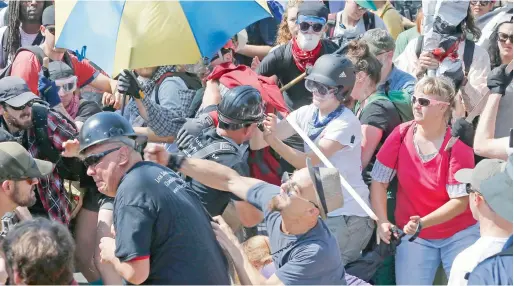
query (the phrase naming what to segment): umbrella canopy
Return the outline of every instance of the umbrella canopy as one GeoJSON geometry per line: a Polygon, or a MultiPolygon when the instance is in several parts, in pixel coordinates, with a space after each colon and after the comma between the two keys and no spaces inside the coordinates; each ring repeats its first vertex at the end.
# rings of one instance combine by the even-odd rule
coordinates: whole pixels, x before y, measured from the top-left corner
{"type": "Polygon", "coordinates": [[[72,0],[57,0],[55,4],[56,14],[56,47],[79,51],[109,74],[113,75],[118,73],[124,68],[138,68],[177,64],[195,64],[203,57],[211,57],[236,33],[257,21],[271,16],[265,0],[247,1],[108,1],[72,0]]]}

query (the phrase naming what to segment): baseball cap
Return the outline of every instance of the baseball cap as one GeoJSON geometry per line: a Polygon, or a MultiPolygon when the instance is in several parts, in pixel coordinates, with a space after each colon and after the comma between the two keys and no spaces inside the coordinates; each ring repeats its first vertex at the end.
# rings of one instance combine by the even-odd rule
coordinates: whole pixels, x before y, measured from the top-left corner
{"type": "Polygon", "coordinates": [[[298,15],[315,17],[322,18],[326,21],[327,21],[329,12],[328,8],[322,2],[318,1],[303,1],[298,8],[298,15]]]}
{"type": "Polygon", "coordinates": [[[0,181],[7,180],[15,180],[31,178],[39,178],[47,175],[51,173],[54,167],[51,162],[35,159],[17,142],[2,142],[0,145],[0,181]]]}
{"type": "Polygon", "coordinates": [[[42,25],[45,26],[51,25],[55,25],[55,9],[54,5],[50,5],[52,6],[48,6],[43,12],[42,17],[42,25]]]}
{"type": "Polygon", "coordinates": [[[369,0],[354,0],[356,4],[362,7],[373,11],[377,11],[377,8],[374,2],[375,1],[369,0]]]}
{"type": "Polygon", "coordinates": [[[49,77],[50,80],[54,81],[58,79],[66,78],[70,77],[74,75],[74,71],[73,70],[70,66],[63,62],[59,61],[52,61],[54,62],[50,62],[48,68],[50,76],[49,77]]]}
{"type": "Polygon", "coordinates": [[[22,78],[14,76],[8,76],[0,79],[0,102],[4,102],[9,105],[15,107],[20,107],[24,105],[30,101],[38,98],[35,94],[31,92],[27,84],[22,78]]]}
{"type": "Polygon", "coordinates": [[[320,209],[320,214],[322,219],[326,219],[328,213],[343,207],[344,200],[341,185],[338,169],[334,168],[318,167],[313,167],[310,158],[306,158],[306,164],[316,192],[316,204],[320,209]]]}
{"type": "Polygon", "coordinates": [[[395,42],[393,38],[388,34],[388,32],[382,29],[371,29],[364,33],[362,38],[367,44],[371,53],[375,55],[375,56],[385,52],[393,51],[395,48],[395,42]]]}
{"type": "Polygon", "coordinates": [[[482,194],[491,209],[503,218],[513,223],[513,182],[512,177],[513,175],[512,154],[507,161],[496,159],[485,159],[478,163],[474,169],[460,169],[455,175],[455,179],[462,183],[468,183],[482,194]]]}

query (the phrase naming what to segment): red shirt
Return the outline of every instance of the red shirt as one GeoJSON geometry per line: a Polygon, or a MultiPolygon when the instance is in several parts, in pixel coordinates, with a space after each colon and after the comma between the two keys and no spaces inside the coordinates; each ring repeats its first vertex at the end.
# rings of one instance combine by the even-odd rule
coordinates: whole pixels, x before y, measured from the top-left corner
{"type": "MultiPolygon", "coordinates": [[[[450,200],[446,186],[460,184],[454,177],[455,173],[462,168],[474,168],[474,150],[459,140],[450,151],[443,151],[446,144],[451,137],[451,131],[448,127],[441,149],[438,154],[428,162],[423,162],[416,151],[413,140],[413,129],[415,125],[411,121],[397,126],[387,139],[377,155],[377,160],[387,167],[397,170],[398,186],[395,215],[396,224],[401,228],[410,220],[410,216],[417,215],[423,217],[431,213],[446,203],[450,200]],[[404,137],[403,144],[401,144],[401,137],[404,137]]],[[[450,237],[454,234],[476,223],[468,206],[465,212],[444,223],[426,228],[421,231],[419,237],[426,239],[441,239],[450,237]]]]}
{"type": "MultiPolygon", "coordinates": [[[[12,65],[11,76],[18,76],[25,80],[29,88],[34,94],[39,95],[38,88],[39,73],[41,70],[41,66],[36,56],[31,51],[21,51],[16,57],[12,65]]],[[[73,66],[74,72],[78,79],[78,89],[88,84],[94,80],[98,74],[95,68],[86,61],[79,61],[77,57],[70,54],[70,56],[73,66]]]]}

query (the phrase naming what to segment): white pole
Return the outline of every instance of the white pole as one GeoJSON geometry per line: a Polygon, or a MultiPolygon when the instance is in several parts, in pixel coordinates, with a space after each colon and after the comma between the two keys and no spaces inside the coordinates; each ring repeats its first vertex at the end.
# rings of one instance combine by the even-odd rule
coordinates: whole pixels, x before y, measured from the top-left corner
{"type": "MultiPolygon", "coordinates": [[[[293,128],[302,138],[318,157],[324,165],[330,168],[335,168],[333,165],[305,133],[296,123],[293,118],[287,117],[286,118],[289,123],[293,128]]],[[[340,173],[340,179],[343,186],[364,210],[370,217],[376,221],[378,221],[377,217],[374,213],[364,201],[348,183],[340,173]]]]}

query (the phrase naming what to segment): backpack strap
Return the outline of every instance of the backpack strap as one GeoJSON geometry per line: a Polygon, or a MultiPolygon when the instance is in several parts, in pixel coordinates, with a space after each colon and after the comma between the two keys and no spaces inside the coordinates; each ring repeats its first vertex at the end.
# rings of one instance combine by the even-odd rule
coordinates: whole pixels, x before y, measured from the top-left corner
{"type": "Polygon", "coordinates": [[[2,43],[2,48],[3,52],[2,59],[4,66],[5,67],[9,66],[8,65],[8,43],[9,30],[10,32],[9,26],[6,26],[6,27],[3,34],[2,43]]]}
{"type": "Polygon", "coordinates": [[[365,30],[366,31],[370,30],[369,29],[370,21],[370,17],[369,19],[370,15],[367,13],[369,12],[365,12],[363,15],[363,19],[365,30]]]}
{"type": "Polygon", "coordinates": [[[470,67],[472,63],[473,59],[474,51],[475,47],[475,43],[472,41],[467,39],[466,38],[465,43],[463,58],[465,70],[464,73],[465,73],[465,77],[467,77],[470,70],[470,67]]]}
{"type": "Polygon", "coordinates": [[[422,35],[420,35],[417,39],[415,53],[416,53],[416,57],[419,58],[421,53],[424,39],[424,36],[422,35]]]}
{"type": "Polygon", "coordinates": [[[165,79],[169,77],[178,77],[183,80],[187,88],[193,90],[197,90],[201,88],[202,88],[202,86],[201,82],[196,75],[186,72],[169,72],[165,73],[160,77],[156,83],[154,88],[155,92],[155,102],[160,105],[159,96],[158,98],[159,92],[159,90],[160,86],[165,79]]]}
{"type": "Polygon", "coordinates": [[[209,157],[214,154],[237,154],[239,155],[237,148],[230,143],[226,141],[217,140],[206,146],[205,148],[198,150],[194,153],[185,154],[190,158],[205,159],[209,157]]]}
{"type": "Polygon", "coordinates": [[[328,26],[327,36],[331,39],[334,35],[335,31],[335,27],[337,24],[337,13],[330,13],[328,16],[327,24],[328,26]]]}
{"type": "Polygon", "coordinates": [[[368,12],[370,16],[370,22],[369,26],[367,30],[375,29],[376,26],[375,21],[376,21],[375,19],[376,15],[370,12],[368,12]]]}

